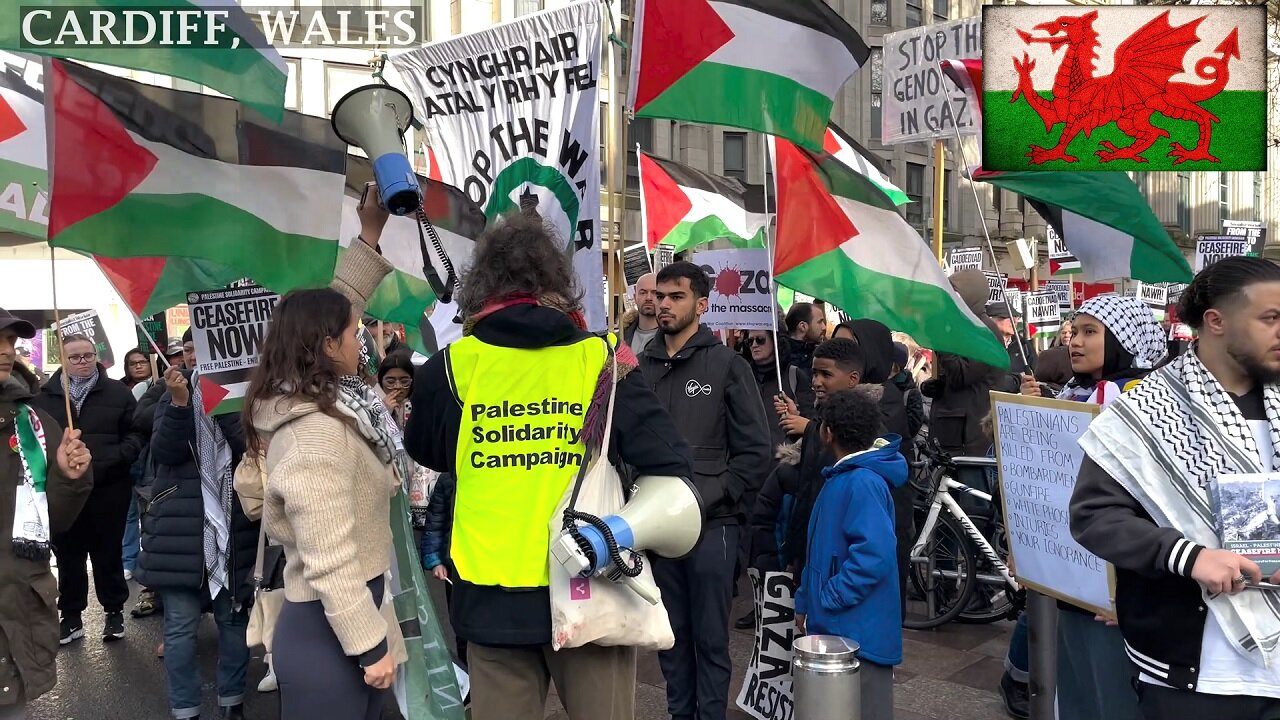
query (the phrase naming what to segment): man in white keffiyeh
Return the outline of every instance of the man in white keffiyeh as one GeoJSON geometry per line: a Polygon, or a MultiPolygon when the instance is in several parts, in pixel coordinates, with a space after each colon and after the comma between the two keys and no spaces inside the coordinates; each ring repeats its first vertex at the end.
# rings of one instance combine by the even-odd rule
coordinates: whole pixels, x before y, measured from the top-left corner
{"type": "Polygon", "coordinates": [[[1257,587],[1259,582],[1280,580],[1280,572],[1266,574],[1255,561],[1219,547],[1220,519],[1214,513],[1210,486],[1220,478],[1234,474],[1272,474],[1280,471],[1280,267],[1260,258],[1232,258],[1215,264],[1198,275],[1183,296],[1180,316],[1200,333],[1192,350],[1147,377],[1139,386],[1118,398],[1091,425],[1080,442],[1086,453],[1071,503],[1072,532],[1080,544],[1116,566],[1116,604],[1126,649],[1138,678],[1139,707],[1147,719],[1211,718],[1225,720],[1280,717],[1280,592],[1257,587]]]}

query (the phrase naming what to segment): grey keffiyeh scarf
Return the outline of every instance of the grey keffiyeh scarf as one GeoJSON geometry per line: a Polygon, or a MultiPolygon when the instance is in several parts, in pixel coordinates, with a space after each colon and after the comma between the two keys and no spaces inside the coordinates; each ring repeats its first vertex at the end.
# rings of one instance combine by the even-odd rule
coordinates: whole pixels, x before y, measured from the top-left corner
{"type": "Polygon", "coordinates": [[[70,388],[71,400],[77,414],[81,412],[82,406],[88,394],[96,385],[100,376],[100,372],[96,367],[93,374],[84,378],[75,377],[68,374],[70,388]]]}
{"type": "MultiPolygon", "coordinates": [[[[1141,504],[1159,526],[1179,529],[1189,541],[1211,548],[1220,547],[1217,519],[1213,510],[1210,486],[1219,475],[1263,473],[1258,445],[1236,403],[1201,362],[1194,346],[1171,364],[1148,376],[1142,383],[1112,403],[1108,410],[1091,423],[1080,443],[1087,454],[1141,504]]],[[[1259,665],[1273,667],[1280,649],[1280,592],[1251,591],[1232,595],[1205,595],[1209,607],[1236,649],[1259,665]]],[[[1280,469],[1280,386],[1272,384],[1264,387],[1264,402],[1270,430],[1275,467],[1280,469]]]]}
{"type": "Polygon", "coordinates": [[[199,375],[194,373],[190,379],[191,396],[197,441],[197,464],[201,480],[202,496],[204,510],[203,545],[210,597],[215,599],[221,590],[232,591],[228,575],[230,534],[233,496],[233,456],[229,444],[217,423],[204,410],[199,375]]]}
{"type": "Polygon", "coordinates": [[[354,376],[344,376],[340,382],[339,402],[342,409],[355,420],[357,429],[384,464],[393,465],[399,476],[401,483],[405,483],[411,474],[400,431],[394,419],[377,396],[361,378],[354,376]]]}

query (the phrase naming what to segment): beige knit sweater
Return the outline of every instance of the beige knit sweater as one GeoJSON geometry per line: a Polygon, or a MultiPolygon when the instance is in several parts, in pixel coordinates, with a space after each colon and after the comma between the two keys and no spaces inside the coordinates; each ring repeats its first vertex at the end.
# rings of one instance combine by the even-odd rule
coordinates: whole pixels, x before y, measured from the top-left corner
{"type": "MultiPolygon", "coordinates": [[[[390,501],[399,485],[392,469],[381,462],[363,438],[349,424],[320,411],[314,403],[283,398],[258,404],[253,422],[268,448],[261,470],[266,477],[263,514],[267,535],[286,549],[285,597],[293,602],[321,601],[331,626],[347,656],[357,656],[379,646],[385,640],[395,641],[386,611],[393,600],[385,594],[381,611],[375,604],[366,584],[388,573],[391,558],[390,501]]],[[[392,266],[363,243],[355,240],[341,262],[332,287],[350,298],[358,315],[362,314],[368,298],[392,266]]],[[[237,484],[255,469],[247,466],[238,473],[237,484]]]]}

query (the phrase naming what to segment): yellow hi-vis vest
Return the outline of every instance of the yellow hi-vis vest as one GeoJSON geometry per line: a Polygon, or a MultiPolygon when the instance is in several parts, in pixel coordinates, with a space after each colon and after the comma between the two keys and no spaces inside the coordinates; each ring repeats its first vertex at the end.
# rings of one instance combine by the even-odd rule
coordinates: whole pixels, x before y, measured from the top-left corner
{"type": "Polygon", "coordinates": [[[456,454],[456,491],[450,553],[460,577],[473,584],[517,588],[547,587],[548,583],[549,522],[580,467],[586,447],[580,437],[586,413],[608,353],[604,341],[594,336],[571,345],[524,349],[494,346],[469,335],[449,346],[446,357],[450,383],[462,411],[456,454]]]}

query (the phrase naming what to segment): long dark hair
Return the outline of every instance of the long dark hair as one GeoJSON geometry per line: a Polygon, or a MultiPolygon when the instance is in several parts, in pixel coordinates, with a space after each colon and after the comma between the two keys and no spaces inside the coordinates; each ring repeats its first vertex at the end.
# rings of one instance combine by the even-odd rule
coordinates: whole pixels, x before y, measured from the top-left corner
{"type": "Polygon", "coordinates": [[[131,388],[142,382],[155,379],[155,365],[151,363],[147,353],[140,348],[133,348],[125,354],[123,361],[125,371],[124,380],[125,384],[131,388]],[[135,380],[130,376],[131,370],[130,360],[134,355],[139,356],[148,361],[149,367],[147,377],[140,380],[135,380]]]}
{"type": "Polygon", "coordinates": [[[572,306],[578,306],[583,295],[568,256],[562,248],[553,229],[537,216],[512,213],[503,217],[500,223],[487,229],[477,240],[470,264],[462,278],[456,302],[464,318],[478,314],[491,302],[518,295],[544,296],[555,294],[572,306]]]}
{"type": "Polygon", "coordinates": [[[248,450],[255,455],[265,450],[252,419],[260,403],[293,399],[315,402],[322,412],[333,415],[341,372],[325,352],[324,345],[326,338],[342,338],[343,332],[352,320],[352,303],[347,297],[330,288],[292,291],[275,306],[259,364],[253,373],[244,400],[242,419],[248,450]]]}
{"type": "Polygon", "coordinates": [[[380,388],[384,377],[393,369],[399,369],[408,373],[412,379],[415,374],[415,367],[412,361],[411,353],[406,350],[398,350],[390,353],[384,358],[379,365],[377,376],[377,381],[380,388]]]}

